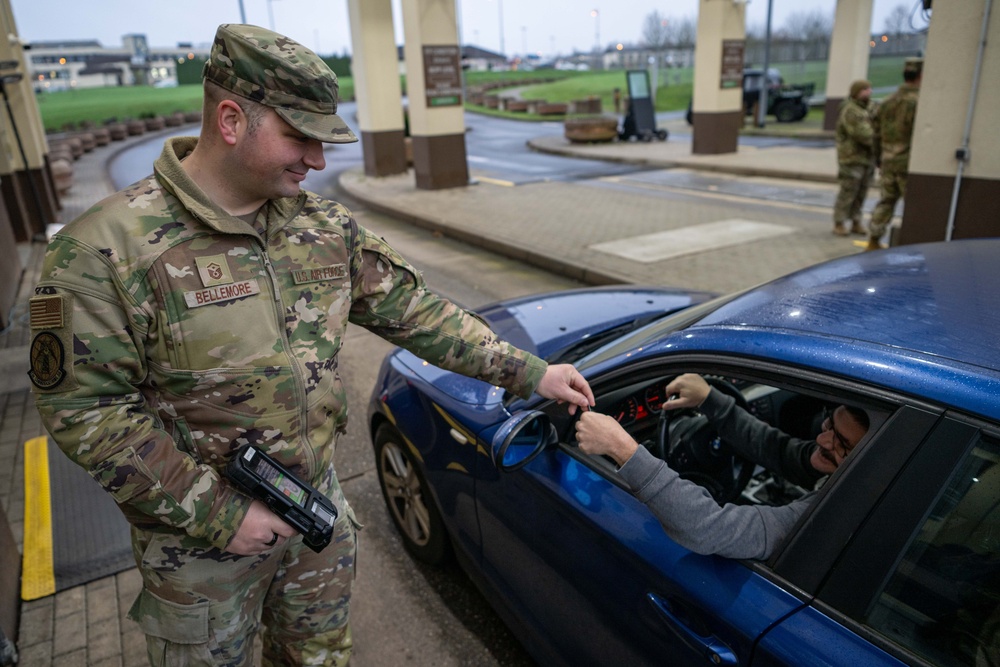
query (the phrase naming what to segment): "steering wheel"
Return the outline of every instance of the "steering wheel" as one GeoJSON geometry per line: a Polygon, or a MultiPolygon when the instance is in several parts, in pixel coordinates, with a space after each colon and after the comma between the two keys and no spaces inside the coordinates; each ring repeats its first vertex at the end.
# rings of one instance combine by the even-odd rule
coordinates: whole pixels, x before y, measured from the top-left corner
{"type": "MultiPolygon", "coordinates": [[[[691,481],[705,488],[720,505],[735,501],[751,479],[755,467],[754,463],[737,454],[729,443],[720,439],[714,426],[706,416],[689,409],[671,411],[663,409],[660,414],[655,452],[684,479],[691,481]]],[[[705,378],[710,386],[734,398],[738,407],[749,412],[749,404],[739,390],[730,382],[717,378],[705,378]]]]}

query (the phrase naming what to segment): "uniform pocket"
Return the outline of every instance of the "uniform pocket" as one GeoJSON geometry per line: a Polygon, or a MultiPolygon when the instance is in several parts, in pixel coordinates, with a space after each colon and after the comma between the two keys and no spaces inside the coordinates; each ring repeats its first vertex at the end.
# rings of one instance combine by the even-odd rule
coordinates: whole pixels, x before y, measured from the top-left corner
{"type": "Polygon", "coordinates": [[[208,645],[209,637],[209,619],[210,603],[206,601],[190,604],[181,604],[172,602],[159,597],[143,588],[128,613],[128,618],[138,623],[147,636],[159,638],[171,643],[189,645],[205,644],[205,657],[209,657],[208,645]]]}

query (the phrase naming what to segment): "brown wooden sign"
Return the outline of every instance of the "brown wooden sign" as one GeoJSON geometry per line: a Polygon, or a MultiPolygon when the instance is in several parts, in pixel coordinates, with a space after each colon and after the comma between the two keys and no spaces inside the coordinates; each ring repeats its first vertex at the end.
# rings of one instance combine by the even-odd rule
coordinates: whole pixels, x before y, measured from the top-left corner
{"type": "Polygon", "coordinates": [[[738,87],[742,87],[744,60],[745,40],[723,40],[722,45],[720,88],[724,89],[738,87]]]}
{"type": "Polygon", "coordinates": [[[460,52],[458,45],[423,45],[423,57],[426,103],[428,107],[453,106],[462,104],[462,90],[460,52]]]}

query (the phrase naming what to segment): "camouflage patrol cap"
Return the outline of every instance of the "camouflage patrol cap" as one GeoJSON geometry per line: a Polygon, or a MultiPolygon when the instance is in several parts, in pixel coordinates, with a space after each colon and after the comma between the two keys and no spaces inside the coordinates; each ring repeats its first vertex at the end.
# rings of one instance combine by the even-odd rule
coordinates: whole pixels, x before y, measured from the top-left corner
{"type": "Polygon", "coordinates": [[[856,80],[850,85],[849,94],[851,98],[856,98],[863,90],[870,89],[872,86],[870,81],[866,80],[856,80]]]}
{"type": "Polygon", "coordinates": [[[335,73],[311,50],[287,37],[253,25],[223,24],[217,30],[210,56],[204,67],[203,77],[238,95],[273,108],[288,123],[307,136],[324,142],[335,143],[357,142],[357,137],[337,114],[339,85],[335,73]]]}
{"type": "Polygon", "coordinates": [[[915,57],[905,59],[903,72],[906,73],[919,74],[922,72],[923,62],[923,58],[915,57]]]}

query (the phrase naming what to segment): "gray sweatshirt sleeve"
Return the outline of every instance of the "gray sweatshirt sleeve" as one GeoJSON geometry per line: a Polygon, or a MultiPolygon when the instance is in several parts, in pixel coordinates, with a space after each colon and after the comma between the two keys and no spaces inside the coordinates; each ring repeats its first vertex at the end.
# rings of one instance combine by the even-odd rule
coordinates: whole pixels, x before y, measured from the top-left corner
{"type": "Polygon", "coordinates": [[[634,495],[648,507],[674,541],[692,551],[703,555],[716,554],[731,558],[765,560],[770,556],[811,502],[813,494],[808,494],[786,506],[779,507],[729,504],[720,507],[706,490],[691,482],[681,479],[677,473],[640,446],[633,456],[619,469],[619,474],[630,487],[634,495]]]}
{"type": "Polygon", "coordinates": [[[742,456],[776,473],[785,479],[810,491],[824,475],[814,469],[808,461],[816,445],[815,441],[795,438],[761,421],[738,406],[732,397],[712,388],[708,396],[699,408],[715,425],[721,438],[728,443],[742,456]]]}

